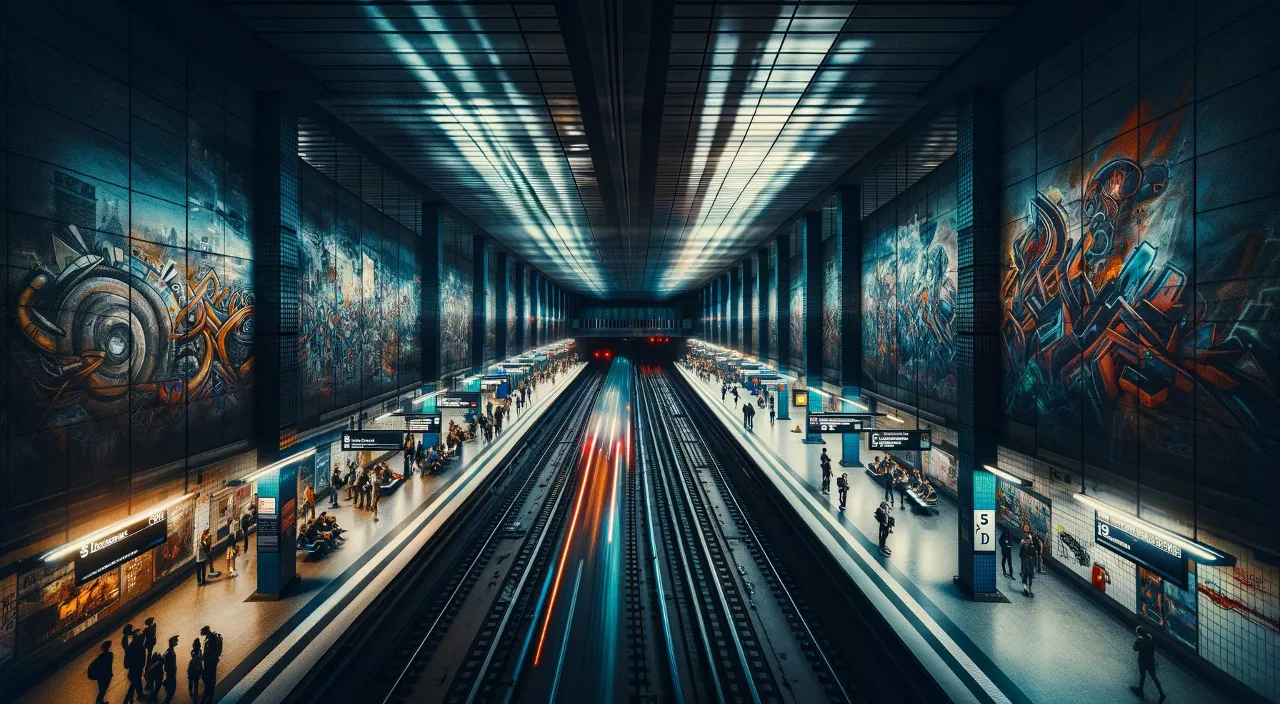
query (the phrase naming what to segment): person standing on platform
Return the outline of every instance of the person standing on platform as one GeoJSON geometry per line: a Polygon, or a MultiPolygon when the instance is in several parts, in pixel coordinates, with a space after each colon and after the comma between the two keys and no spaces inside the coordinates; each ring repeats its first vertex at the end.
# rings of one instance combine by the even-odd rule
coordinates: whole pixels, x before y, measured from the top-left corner
{"type": "Polygon", "coordinates": [[[895,482],[897,489],[899,501],[899,506],[905,509],[907,504],[906,499],[906,495],[908,487],[908,481],[905,476],[895,482]]]}
{"type": "Polygon", "coordinates": [[[749,404],[745,404],[742,406],[743,426],[744,429],[749,429],[749,425],[748,421],[749,415],[749,404]]]}
{"type": "Polygon", "coordinates": [[[890,532],[890,524],[892,519],[889,506],[883,500],[875,512],[874,516],[878,525],[878,541],[880,552],[887,556],[892,553],[887,546],[887,539],[890,532]]]}
{"type": "Polygon", "coordinates": [[[247,509],[240,519],[240,531],[243,541],[243,548],[242,552],[247,553],[249,549],[249,530],[251,523],[251,517],[249,512],[247,509]]]}
{"type": "Polygon", "coordinates": [[[769,409],[769,414],[770,426],[773,426],[775,424],[776,416],[776,411],[774,406],[771,403],[769,409]]]}
{"type": "Polygon", "coordinates": [[[202,679],[205,686],[204,699],[211,702],[215,701],[215,693],[217,678],[217,668],[222,652],[222,636],[206,625],[202,627],[201,633],[205,638],[202,679]]]}
{"type": "Polygon", "coordinates": [[[143,638],[143,646],[146,651],[148,658],[153,654],[157,641],[157,627],[153,617],[147,617],[144,621],[144,629],[142,630],[143,638]]]}
{"type": "Polygon", "coordinates": [[[375,480],[370,482],[371,502],[371,507],[373,511],[373,519],[376,523],[379,519],[380,485],[379,481],[375,480]]]}
{"type": "Polygon", "coordinates": [[[731,391],[734,401],[735,405],[740,402],[740,397],[738,389],[736,385],[733,386],[731,391]]]}
{"type": "Polygon", "coordinates": [[[883,501],[891,507],[894,505],[894,493],[895,481],[892,473],[886,473],[884,480],[885,480],[883,501]]]}
{"type": "Polygon", "coordinates": [[[197,582],[198,586],[204,586],[206,583],[207,565],[209,558],[209,551],[207,541],[207,528],[199,539],[197,544],[196,565],[197,582]]]}
{"type": "Polygon", "coordinates": [[[88,678],[97,683],[97,698],[94,704],[106,704],[105,696],[114,674],[113,669],[113,661],[114,657],[111,651],[111,641],[104,641],[101,645],[101,651],[91,663],[88,669],[88,678]]]}
{"type": "Polygon", "coordinates": [[[1036,563],[1036,570],[1038,574],[1045,574],[1044,565],[1044,542],[1038,535],[1032,532],[1031,537],[1035,549],[1036,563]]]}
{"type": "Polygon", "coordinates": [[[1034,545],[1029,535],[1024,537],[1020,543],[1019,549],[1020,565],[1020,574],[1024,596],[1035,597],[1031,589],[1035,574],[1036,562],[1034,545]]]}
{"type": "Polygon", "coordinates": [[[1002,531],[998,542],[1001,552],[1001,567],[1002,575],[1012,578],[1014,577],[1011,553],[1012,549],[1012,540],[1007,529],[1002,531]]]}
{"type": "Polygon", "coordinates": [[[146,665],[146,653],[141,632],[135,631],[131,635],[124,658],[129,684],[124,699],[125,704],[132,704],[137,696],[140,701],[144,693],[143,676],[146,665]]]}
{"type": "Polygon", "coordinates": [[[824,448],[822,458],[820,462],[821,472],[821,492],[829,495],[830,481],[832,475],[831,464],[824,448]]]}
{"type": "Polygon", "coordinates": [[[163,659],[159,653],[152,653],[148,659],[145,674],[146,689],[149,695],[147,700],[150,704],[154,704],[157,700],[163,679],[163,659]]]}
{"type": "MultiPolygon", "coordinates": [[[[335,508],[339,507],[339,498],[338,491],[341,484],[341,475],[339,465],[335,462],[331,478],[330,499],[330,507],[335,508]]],[[[246,552],[247,550],[247,538],[246,540],[246,552]]]]}
{"type": "Polygon", "coordinates": [[[747,413],[747,424],[749,430],[754,431],[754,417],[756,414],[755,408],[748,402],[745,406],[747,413]]]}
{"type": "Polygon", "coordinates": [[[721,388],[721,392],[722,402],[726,400],[728,388],[726,384],[722,382],[721,388]]]}
{"type": "Polygon", "coordinates": [[[315,508],[316,498],[313,486],[311,484],[307,484],[304,491],[305,511],[309,516],[310,521],[315,519],[315,508]]]}
{"type": "Polygon", "coordinates": [[[188,687],[189,694],[193,697],[198,697],[199,693],[199,688],[203,675],[203,654],[200,639],[197,637],[193,642],[190,654],[190,658],[187,671],[188,687]]]}
{"type": "Polygon", "coordinates": [[[841,477],[837,480],[837,485],[840,503],[838,507],[842,510],[846,509],[847,501],[847,496],[849,485],[847,473],[842,473],[841,477]]]}
{"type": "Polygon", "coordinates": [[[168,647],[163,656],[163,684],[166,694],[163,704],[169,704],[172,700],[176,690],[177,680],[176,681],[177,663],[176,648],[179,643],[179,637],[175,635],[168,640],[168,647]]]}
{"type": "Polygon", "coordinates": [[[1140,675],[1139,685],[1130,687],[1131,691],[1140,698],[1145,698],[1144,687],[1148,673],[1157,687],[1159,694],[1159,702],[1165,702],[1166,696],[1156,673],[1155,646],[1153,637],[1142,626],[1138,626],[1135,630],[1137,637],[1132,647],[1134,651],[1138,653],[1138,663],[1140,675]]]}

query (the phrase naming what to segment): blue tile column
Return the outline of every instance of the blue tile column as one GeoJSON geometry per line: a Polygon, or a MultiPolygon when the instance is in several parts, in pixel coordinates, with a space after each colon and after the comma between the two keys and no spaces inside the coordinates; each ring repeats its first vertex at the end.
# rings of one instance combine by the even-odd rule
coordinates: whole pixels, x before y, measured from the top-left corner
{"type": "Polygon", "coordinates": [[[996,463],[1000,413],[997,391],[1000,387],[999,308],[999,99],[995,93],[980,92],[965,96],[957,107],[958,212],[957,217],[958,268],[957,327],[958,437],[958,537],[959,565],[958,586],[975,600],[1002,600],[997,588],[994,536],[995,477],[982,467],[996,463]]]}
{"type": "MultiPolygon", "coordinates": [[[[839,464],[844,467],[862,467],[863,464],[860,459],[861,443],[861,433],[847,433],[842,435],[842,450],[839,464]]],[[[840,406],[843,412],[857,412],[861,411],[851,402],[857,399],[858,386],[841,386],[841,393],[842,400],[840,406]]]]}
{"type": "MultiPolygon", "coordinates": [[[[841,307],[841,333],[840,337],[841,357],[840,378],[841,384],[842,410],[852,412],[864,410],[852,405],[854,401],[861,402],[862,331],[861,322],[862,274],[861,186],[840,188],[836,195],[836,218],[837,256],[840,263],[841,307]]],[[[843,436],[841,466],[863,467],[860,457],[861,434],[847,434],[843,436]]]]}
{"type": "Polygon", "coordinates": [[[258,479],[258,522],[256,531],[257,585],[253,600],[278,600],[282,594],[297,578],[296,544],[297,528],[297,462],[293,462],[258,479]]]}
{"type": "Polygon", "coordinates": [[[278,460],[283,450],[292,445],[296,437],[300,398],[298,359],[299,167],[298,146],[298,109],[290,100],[277,93],[264,93],[259,98],[256,113],[254,279],[256,307],[255,320],[255,367],[254,429],[258,461],[264,466],[278,460]]]}
{"type": "Polygon", "coordinates": [[[802,324],[802,369],[798,375],[803,375],[806,388],[810,389],[806,411],[806,444],[826,444],[822,434],[808,432],[808,414],[822,412],[822,397],[812,391],[822,387],[822,358],[823,354],[822,321],[822,211],[804,212],[801,221],[801,266],[803,270],[804,316],[803,321],[792,321],[793,325],[802,324]]]}

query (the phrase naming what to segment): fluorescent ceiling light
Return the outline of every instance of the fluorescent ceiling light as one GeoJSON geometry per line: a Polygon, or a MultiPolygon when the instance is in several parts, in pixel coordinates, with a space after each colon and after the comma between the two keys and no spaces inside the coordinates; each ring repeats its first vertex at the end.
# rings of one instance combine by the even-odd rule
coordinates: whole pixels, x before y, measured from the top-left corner
{"type": "Polygon", "coordinates": [[[40,560],[44,562],[56,561],[75,551],[84,544],[107,536],[144,517],[152,515],[165,510],[182,501],[194,496],[194,492],[172,498],[144,511],[134,513],[128,517],[74,541],[68,542],[41,555],[40,560]]]}
{"type": "Polygon", "coordinates": [[[1031,485],[1031,480],[1026,480],[1018,476],[1003,470],[991,464],[985,464],[984,469],[1001,478],[1009,482],[1023,486],[1027,486],[1031,485]]]}

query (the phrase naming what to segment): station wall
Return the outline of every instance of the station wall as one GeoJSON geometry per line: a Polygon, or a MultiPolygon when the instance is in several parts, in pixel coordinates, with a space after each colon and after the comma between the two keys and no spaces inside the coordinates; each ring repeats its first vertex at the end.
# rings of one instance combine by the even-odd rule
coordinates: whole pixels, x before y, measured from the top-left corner
{"type": "Polygon", "coordinates": [[[1280,46],[1280,4],[1272,3],[1127,2],[1083,37],[1004,90],[1002,281],[1005,438],[999,462],[1040,484],[1039,493],[1052,499],[1051,551],[1083,579],[1093,580],[1097,563],[1111,580],[1105,594],[1266,698],[1280,701],[1280,527],[1274,509],[1278,487],[1273,459],[1279,450],[1280,333],[1272,312],[1280,269],[1280,180],[1274,166],[1280,154],[1280,46]],[[1092,513],[1071,498],[1083,486],[1147,519],[1220,548],[1238,559],[1236,567],[1196,567],[1183,591],[1094,545],[1092,513]]]}
{"type": "Polygon", "coordinates": [[[868,215],[863,221],[862,296],[862,388],[895,401],[915,405],[918,390],[921,409],[948,420],[954,420],[957,388],[955,366],[955,312],[957,288],[956,192],[956,166],[952,157],[905,192],[868,215]]]}
{"type": "Polygon", "coordinates": [[[470,355],[472,316],[472,289],[471,260],[447,247],[441,269],[440,292],[440,357],[442,374],[448,374],[468,368],[470,364],[470,355]]]}
{"type": "Polygon", "coordinates": [[[486,242],[484,249],[484,260],[482,269],[484,273],[484,340],[483,359],[488,363],[497,361],[496,345],[497,339],[497,295],[496,286],[497,282],[496,251],[491,243],[486,242]]]}
{"type": "Polygon", "coordinates": [[[779,342],[778,299],[778,246],[776,241],[767,245],[768,267],[767,312],[768,346],[768,358],[776,363],[780,360],[779,342]]]}
{"type": "Polygon", "coordinates": [[[300,428],[313,427],[326,414],[421,381],[421,315],[418,293],[422,283],[418,254],[422,236],[367,203],[308,164],[300,166],[300,216],[299,319],[298,360],[302,395],[300,428]]]}

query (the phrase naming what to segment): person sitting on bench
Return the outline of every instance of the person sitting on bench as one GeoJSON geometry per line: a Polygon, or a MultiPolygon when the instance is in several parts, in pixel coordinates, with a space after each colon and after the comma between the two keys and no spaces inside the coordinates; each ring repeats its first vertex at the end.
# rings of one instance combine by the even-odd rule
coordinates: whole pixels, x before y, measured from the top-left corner
{"type": "Polygon", "coordinates": [[[425,459],[425,472],[434,472],[438,470],[442,464],[443,460],[442,456],[437,450],[436,446],[433,445],[427,452],[425,459]]]}
{"type": "Polygon", "coordinates": [[[932,506],[937,504],[938,498],[937,494],[930,482],[926,479],[922,479],[921,483],[917,489],[917,493],[922,501],[928,505],[932,506]]]}
{"type": "Polygon", "coordinates": [[[336,542],[333,538],[331,533],[322,533],[316,526],[317,521],[310,521],[305,527],[303,534],[307,543],[314,544],[317,548],[322,549],[326,552],[336,549],[336,542]]]}
{"type": "Polygon", "coordinates": [[[346,540],[341,534],[345,531],[337,525],[336,518],[330,515],[326,512],[322,512],[317,518],[315,522],[316,528],[324,538],[332,540],[346,540]]]}

